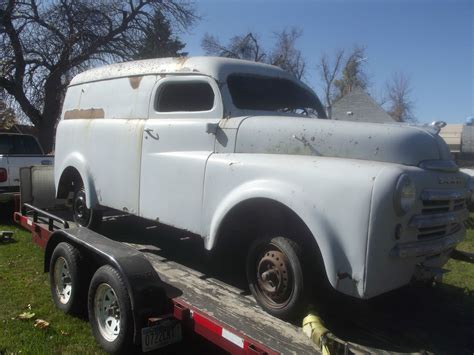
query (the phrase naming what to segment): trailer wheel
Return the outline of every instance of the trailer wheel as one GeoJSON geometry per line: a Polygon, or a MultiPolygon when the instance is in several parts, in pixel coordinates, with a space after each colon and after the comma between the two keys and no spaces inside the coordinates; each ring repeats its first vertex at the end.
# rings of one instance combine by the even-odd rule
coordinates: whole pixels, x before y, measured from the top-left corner
{"type": "Polygon", "coordinates": [[[56,247],[53,252],[50,262],[49,274],[52,297],[57,308],[67,313],[80,313],[86,300],[86,293],[87,287],[82,280],[80,271],[82,268],[82,260],[80,252],[76,248],[70,244],[65,242],[61,242],[56,247]]]}
{"type": "Polygon", "coordinates": [[[247,259],[246,268],[249,287],[256,300],[265,311],[281,319],[291,319],[298,316],[304,304],[305,298],[303,270],[302,253],[300,246],[292,240],[282,237],[274,237],[272,238],[262,238],[255,241],[250,247],[247,259]]]}
{"type": "Polygon", "coordinates": [[[80,186],[79,188],[75,190],[73,201],[73,218],[75,222],[84,227],[88,228],[93,229],[97,228],[100,224],[102,219],[102,211],[95,209],[87,207],[86,202],[86,195],[84,187],[80,186]]]}
{"type": "Polygon", "coordinates": [[[114,268],[109,265],[105,265],[98,269],[93,277],[89,288],[88,303],[88,309],[89,319],[94,337],[98,343],[106,352],[113,353],[125,353],[132,343],[133,335],[133,325],[131,304],[128,292],[121,274],[114,268]]]}

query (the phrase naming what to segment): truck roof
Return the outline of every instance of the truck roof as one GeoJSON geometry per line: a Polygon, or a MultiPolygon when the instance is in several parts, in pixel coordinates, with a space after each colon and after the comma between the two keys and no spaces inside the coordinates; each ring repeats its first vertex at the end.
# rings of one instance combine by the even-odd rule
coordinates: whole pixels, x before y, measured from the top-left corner
{"type": "Polygon", "coordinates": [[[219,81],[225,80],[230,73],[244,73],[260,75],[267,75],[280,77],[292,80],[294,78],[287,72],[275,66],[243,60],[237,59],[217,57],[188,57],[166,58],[152,59],[126,62],[108,65],[88,70],[79,74],[72,79],[70,86],[85,83],[122,77],[139,76],[157,74],[200,74],[212,77],[219,81]]]}

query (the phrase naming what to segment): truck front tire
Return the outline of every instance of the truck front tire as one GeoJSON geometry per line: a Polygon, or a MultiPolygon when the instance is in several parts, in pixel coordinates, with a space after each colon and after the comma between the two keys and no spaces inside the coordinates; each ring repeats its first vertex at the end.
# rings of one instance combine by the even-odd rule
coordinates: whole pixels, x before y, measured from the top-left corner
{"type": "Polygon", "coordinates": [[[73,314],[81,313],[84,304],[86,300],[87,292],[86,294],[87,286],[82,279],[85,273],[81,255],[77,248],[66,242],[61,242],[56,247],[53,252],[50,262],[49,274],[52,297],[56,307],[66,313],[73,314]]]}
{"type": "Polygon", "coordinates": [[[288,320],[299,316],[305,303],[305,289],[302,257],[303,253],[299,245],[291,239],[280,237],[261,238],[255,241],[250,247],[247,259],[246,268],[249,287],[256,300],[263,309],[269,313],[279,318],[288,320]]]}
{"type": "Polygon", "coordinates": [[[124,281],[121,275],[116,269],[109,265],[106,265],[99,268],[94,275],[90,283],[88,299],[88,309],[89,319],[94,337],[100,346],[108,353],[127,353],[132,345],[133,333],[133,322],[131,304],[130,298],[124,281]]]}

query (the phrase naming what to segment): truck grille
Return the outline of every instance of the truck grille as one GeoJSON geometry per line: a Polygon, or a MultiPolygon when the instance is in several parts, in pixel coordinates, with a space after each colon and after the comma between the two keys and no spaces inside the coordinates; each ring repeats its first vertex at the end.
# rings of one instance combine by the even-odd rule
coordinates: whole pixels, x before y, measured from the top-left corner
{"type": "Polygon", "coordinates": [[[422,205],[421,214],[414,216],[410,222],[410,226],[416,227],[418,232],[417,236],[419,240],[423,240],[442,237],[458,232],[462,227],[463,222],[468,218],[468,214],[466,206],[466,199],[468,196],[468,190],[424,190],[421,195],[422,205]]]}
{"type": "Polygon", "coordinates": [[[461,210],[465,207],[465,203],[466,203],[465,199],[456,199],[454,200],[445,201],[441,200],[423,200],[423,207],[422,212],[423,214],[438,213],[442,213],[452,211],[461,210]]]}

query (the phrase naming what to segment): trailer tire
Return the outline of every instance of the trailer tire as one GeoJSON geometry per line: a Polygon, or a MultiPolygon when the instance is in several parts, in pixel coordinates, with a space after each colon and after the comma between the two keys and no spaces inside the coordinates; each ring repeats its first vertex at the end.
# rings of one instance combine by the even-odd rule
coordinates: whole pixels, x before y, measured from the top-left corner
{"type": "Polygon", "coordinates": [[[57,308],[68,314],[80,314],[84,309],[84,305],[87,298],[87,285],[83,280],[85,275],[82,257],[78,249],[66,242],[62,242],[57,245],[52,254],[50,261],[49,271],[51,292],[53,300],[57,308]]]}
{"type": "Polygon", "coordinates": [[[82,184],[74,191],[73,204],[73,218],[76,223],[80,225],[94,230],[98,228],[102,220],[103,211],[96,209],[92,208],[88,208],[86,204],[86,195],[85,190],[82,184]]]}
{"type": "Polygon", "coordinates": [[[301,248],[294,240],[279,236],[277,237],[269,237],[257,239],[250,247],[247,259],[246,266],[247,278],[250,290],[258,303],[265,311],[276,317],[287,320],[293,319],[300,315],[306,297],[304,279],[303,253],[301,248]]]}
{"type": "Polygon", "coordinates": [[[90,283],[88,299],[88,313],[93,335],[98,343],[106,352],[118,354],[128,352],[132,346],[133,334],[133,320],[130,297],[122,276],[116,269],[109,265],[106,265],[99,268],[95,273],[90,283]]]}

